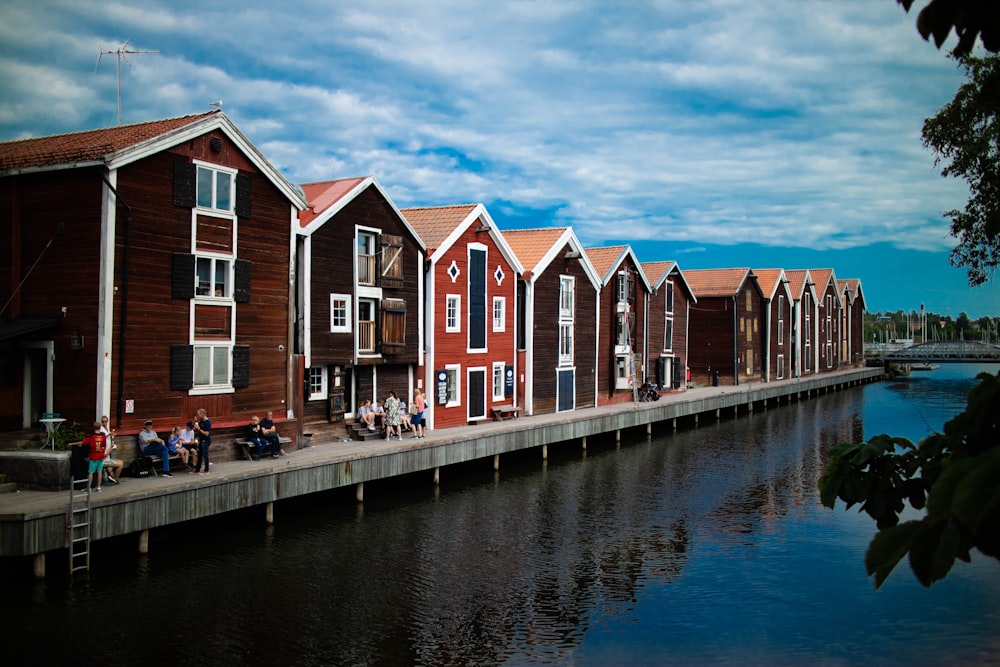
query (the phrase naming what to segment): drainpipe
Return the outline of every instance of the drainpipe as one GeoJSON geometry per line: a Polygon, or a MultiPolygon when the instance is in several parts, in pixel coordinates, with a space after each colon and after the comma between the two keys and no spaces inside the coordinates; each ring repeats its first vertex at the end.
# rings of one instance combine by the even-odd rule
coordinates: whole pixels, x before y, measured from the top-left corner
{"type": "Polygon", "coordinates": [[[737,387],[739,384],[739,369],[738,346],[738,309],[737,305],[738,301],[738,293],[732,297],[734,306],[734,382],[737,387]]]}
{"type": "Polygon", "coordinates": [[[132,210],[106,177],[102,175],[102,180],[126,210],[126,218],[123,260],[122,299],[119,344],[117,353],[118,363],[117,395],[116,408],[116,429],[121,429],[123,410],[124,375],[125,369],[125,344],[127,325],[129,274],[129,262],[130,236],[132,217],[132,210]]]}

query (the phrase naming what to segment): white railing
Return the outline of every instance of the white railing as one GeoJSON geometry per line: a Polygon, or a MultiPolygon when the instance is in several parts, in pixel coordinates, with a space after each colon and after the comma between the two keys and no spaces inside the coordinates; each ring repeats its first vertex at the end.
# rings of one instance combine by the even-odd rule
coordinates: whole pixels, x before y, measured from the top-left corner
{"type": "Polygon", "coordinates": [[[374,286],[376,284],[375,255],[370,255],[358,254],[358,285],[374,286]]]}

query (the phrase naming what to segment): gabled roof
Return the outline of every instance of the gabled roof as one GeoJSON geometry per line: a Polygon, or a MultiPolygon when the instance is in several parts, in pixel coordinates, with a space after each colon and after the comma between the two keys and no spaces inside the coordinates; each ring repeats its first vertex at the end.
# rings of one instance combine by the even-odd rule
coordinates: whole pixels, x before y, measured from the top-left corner
{"type": "Polygon", "coordinates": [[[302,184],[301,186],[309,207],[300,214],[299,233],[303,235],[310,235],[332,218],[358,196],[370,187],[374,187],[383,199],[387,202],[422,250],[426,250],[423,240],[391,199],[378,181],[372,176],[368,176],[302,184]]]}
{"type": "Polygon", "coordinates": [[[558,254],[566,245],[570,246],[572,252],[578,253],[581,265],[596,291],[602,287],[597,273],[572,228],[566,227],[507,230],[503,235],[525,269],[525,278],[529,281],[534,281],[556,258],[558,254]]]}
{"type": "Polygon", "coordinates": [[[426,246],[429,258],[433,264],[444,255],[451,247],[474,223],[478,223],[484,232],[488,233],[507,261],[517,273],[522,274],[524,270],[521,264],[483,204],[466,204],[445,206],[410,208],[402,209],[401,213],[407,220],[426,246]]]}
{"type": "Polygon", "coordinates": [[[697,300],[683,273],[675,261],[655,261],[653,262],[645,262],[641,264],[643,271],[649,280],[653,290],[657,290],[675,269],[680,278],[685,288],[695,304],[697,300]]]}
{"type": "Polygon", "coordinates": [[[0,143],[0,175],[9,175],[103,165],[110,169],[119,168],[217,129],[223,131],[273,184],[300,210],[305,208],[305,200],[301,194],[258,150],[220,110],[205,113],[130,125],[0,143]]]}
{"type": "Polygon", "coordinates": [[[832,286],[838,301],[838,305],[843,305],[843,295],[839,292],[835,275],[834,270],[829,268],[825,269],[810,269],[809,272],[815,283],[817,295],[822,295],[826,290],[828,286],[832,286]]]}
{"type": "Polygon", "coordinates": [[[866,310],[865,300],[861,288],[861,284],[859,279],[846,279],[837,281],[838,287],[838,291],[846,296],[847,300],[852,304],[860,299],[862,303],[862,308],[866,310]]]}
{"type": "Polygon", "coordinates": [[[687,280],[697,298],[714,297],[731,297],[737,295],[750,273],[750,268],[729,268],[727,269],[712,269],[690,270],[686,271],[687,280]]]}
{"type": "Polygon", "coordinates": [[[788,288],[788,280],[783,269],[753,269],[753,272],[757,278],[757,282],[765,299],[773,300],[782,286],[786,289],[782,290],[790,297],[792,292],[788,288]]]}
{"type": "Polygon", "coordinates": [[[627,257],[631,257],[643,284],[647,292],[651,292],[652,288],[648,279],[643,270],[640,262],[629,245],[620,245],[616,246],[608,246],[587,248],[586,252],[595,269],[600,277],[602,286],[606,286],[627,257]]]}
{"type": "Polygon", "coordinates": [[[813,282],[807,270],[786,270],[785,275],[789,282],[789,289],[793,300],[797,301],[801,300],[803,291],[808,284],[813,282]]]}

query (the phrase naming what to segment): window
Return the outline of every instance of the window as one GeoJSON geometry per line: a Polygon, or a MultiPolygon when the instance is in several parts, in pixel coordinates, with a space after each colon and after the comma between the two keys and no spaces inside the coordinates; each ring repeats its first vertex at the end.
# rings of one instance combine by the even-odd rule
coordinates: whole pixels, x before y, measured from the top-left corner
{"type": "Polygon", "coordinates": [[[753,365],[754,355],[752,349],[748,349],[746,352],[746,375],[750,377],[753,373],[753,365]]]}
{"type": "Polygon", "coordinates": [[[563,321],[572,321],[574,318],[575,279],[570,276],[560,276],[559,318],[563,321]]]}
{"type": "Polygon", "coordinates": [[[751,343],[753,340],[753,336],[754,330],[748,317],[745,329],[746,333],[746,342],[751,343]]]}
{"type": "Polygon", "coordinates": [[[750,289],[747,289],[745,293],[746,297],[746,311],[752,311],[752,294],[750,289]]]}
{"type": "Polygon", "coordinates": [[[328,395],[327,381],[328,375],[326,366],[318,366],[308,368],[309,400],[326,400],[328,395]]]}
{"type": "Polygon", "coordinates": [[[829,343],[832,339],[832,328],[833,330],[832,317],[833,307],[832,296],[827,295],[826,312],[826,341],[829,343]]]}
{"type": "Polygon", "coordinates": [[[664,326],[664,331],[663,350],[668,351],[672,350],[673,319],[673,317],[669,315],[665,317],[664,326]]]}
{"type": "Polygon", "coordinates": [[[234,172],[198,165],[197,170],[196,193],[197,207],[228,213],[233,211],[234,172]]]}
{"type": "Polygon", "coordinates": [[[572,365],[574,360],[574,326],[572,322],[559,322],[559,356],[558,361],[560,366],[572,365]]]}
{"type": "Polygon", "coordinates": [[[230,286],[231,282],[230,276],[231,260],[213,257],[197,256],[196,261],[196,296],[227,298],[231,296],[230,286]]]}
{"type": "Polygon", "coordinates": [[[446,375],[446,396],[447,398],[446,407],[457,406],[461,404],[460,382],[461,372],[461,365],[447,365],[445,369],[446,375]]]}
{"type": "Polygon", "coordinates": [[[461,309],[461,296],[450,294],[446,296],[446,332],[461,332],[461,321],[460,317],[461,309]]]}
{"type": "Polygon", "coordinates": [[[493,362],[492,367],[492,398],[494,402],[503,401],[505,397],[504,391],[505,383],[505,362],[493,362]]]}
{"type": "Polygon", "coordinates": [[[780,353],[777,357],[777,379],[783,379],[784,375],[784,355],[780,353]]]}
{"type": "Polygon", "coordinates": [[[228,343],[218,345],[198,344],[194,345],[194,388],[224,388],[230,386],[230,373],[231,347],[228,343]]]}
{"type": "Polygon", "coordinates": [[[777,343],[779,346],[783,344],[784,314],[784,299],[783,295],[779,295],[778,300],[778,322],[777,343]]]}
{"type": "Polygon", "coordinates": [[[673,313],[674,309],[674,286],[671,280],[664,283],[665,297],[665,312],[669,313],[673,313]]]}
{"type": "Polygon", "coordinates": [[[403,254],[403,241],[402,237],[393,235],[383,234],[382,237],[381,261],[382,265],[382,277],[394,280],[398,283],[401,283],[403,276],[402,258],[403,254]]]}
{"type": "MultiPolygon", "coordinates": [[[[487,332],[489,312],[488,296],[486,292],[488,272],[487,267],[487,248],[479,244],[471,244],[468,248],[468,302],[466,306],[468,311],[468,351],[487,351],[487,332]]],[[[485,376],[482,383],[485,392],[485,376]]]]}
{"type": "Polygon", "coordinates": [[[357,279],[359,285],[374,286],[376,274],[376,258],[375,251],[376,239],[373,233],[359,231],[357,237],[357,265],[358,275],[357,279]]]}
{"type": "MultiPolygon", "coordinates": [[[[405,345],[405,330],[406,308],[405,299],[383,299],[381,311],[382,319],[382,345],[398,348],[405,345]]],[[[383,349],[383,353],[389,351],[383,349]]]]}
{"type": "Polygon", "coordinates": [[[493,297],[493,332],[501,332],[505,331],[505,297],[493,297]]]}
{"type": "Polygon", "coordinates": [[[351,305],[352,299],[350,295],[342,294],[330,294],[330,332],[348,333],[352,331],[351,305]]]}
{"type": "Polygon", "coordinates": [[[626,272],[620,272],[617,276],[617,299],[618,303],[626,303],[628,300],[628,278],[626,272]]]}
{"type": "Polygon", "coordinates": [[[374,301],[366,299],[358,301],[358,337],[357,348],[360,353],[374,353],[376,350],[375,323],[376,307],[374,301]]]}

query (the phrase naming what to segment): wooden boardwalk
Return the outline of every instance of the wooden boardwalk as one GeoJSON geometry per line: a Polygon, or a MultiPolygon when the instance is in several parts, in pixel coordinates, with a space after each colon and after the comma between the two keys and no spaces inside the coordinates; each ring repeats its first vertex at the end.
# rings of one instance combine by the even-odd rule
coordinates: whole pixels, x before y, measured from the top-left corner
{"type": "MultiPolygon", "coordinates": [[[[98,540],[135,533],[143,550],[150,529],[259,505],[270,522],[275,501],[352,486],[362,501],[364,483],[422,471],[434,471],[435,480],[441,467],[491,457],[497,467],[502,454],[585,439],[590,436],[642,428],[647,433],[675,428],[680,420],[716,420],[881,379],[881,369],[860,368],[796,379],[754,385],[697,388],[666,395],[654,403],[625,403],[554,414],[527,417],[429,432],[425,439],[382,440],[313,442],[311,447],[290,452],[286,457],[255,462],[229,461],[213,464],[209,476],[179,472],[171,478],[123,478],[119,486],[106,485],[100,494],[92,494],[91,539],[98,540]]],[[[44,576],[46,552],[67,548],[67,512],[70,492],[22,491],[0,495],[0,557],[35,557],[35,575],[44,576]]]]}

